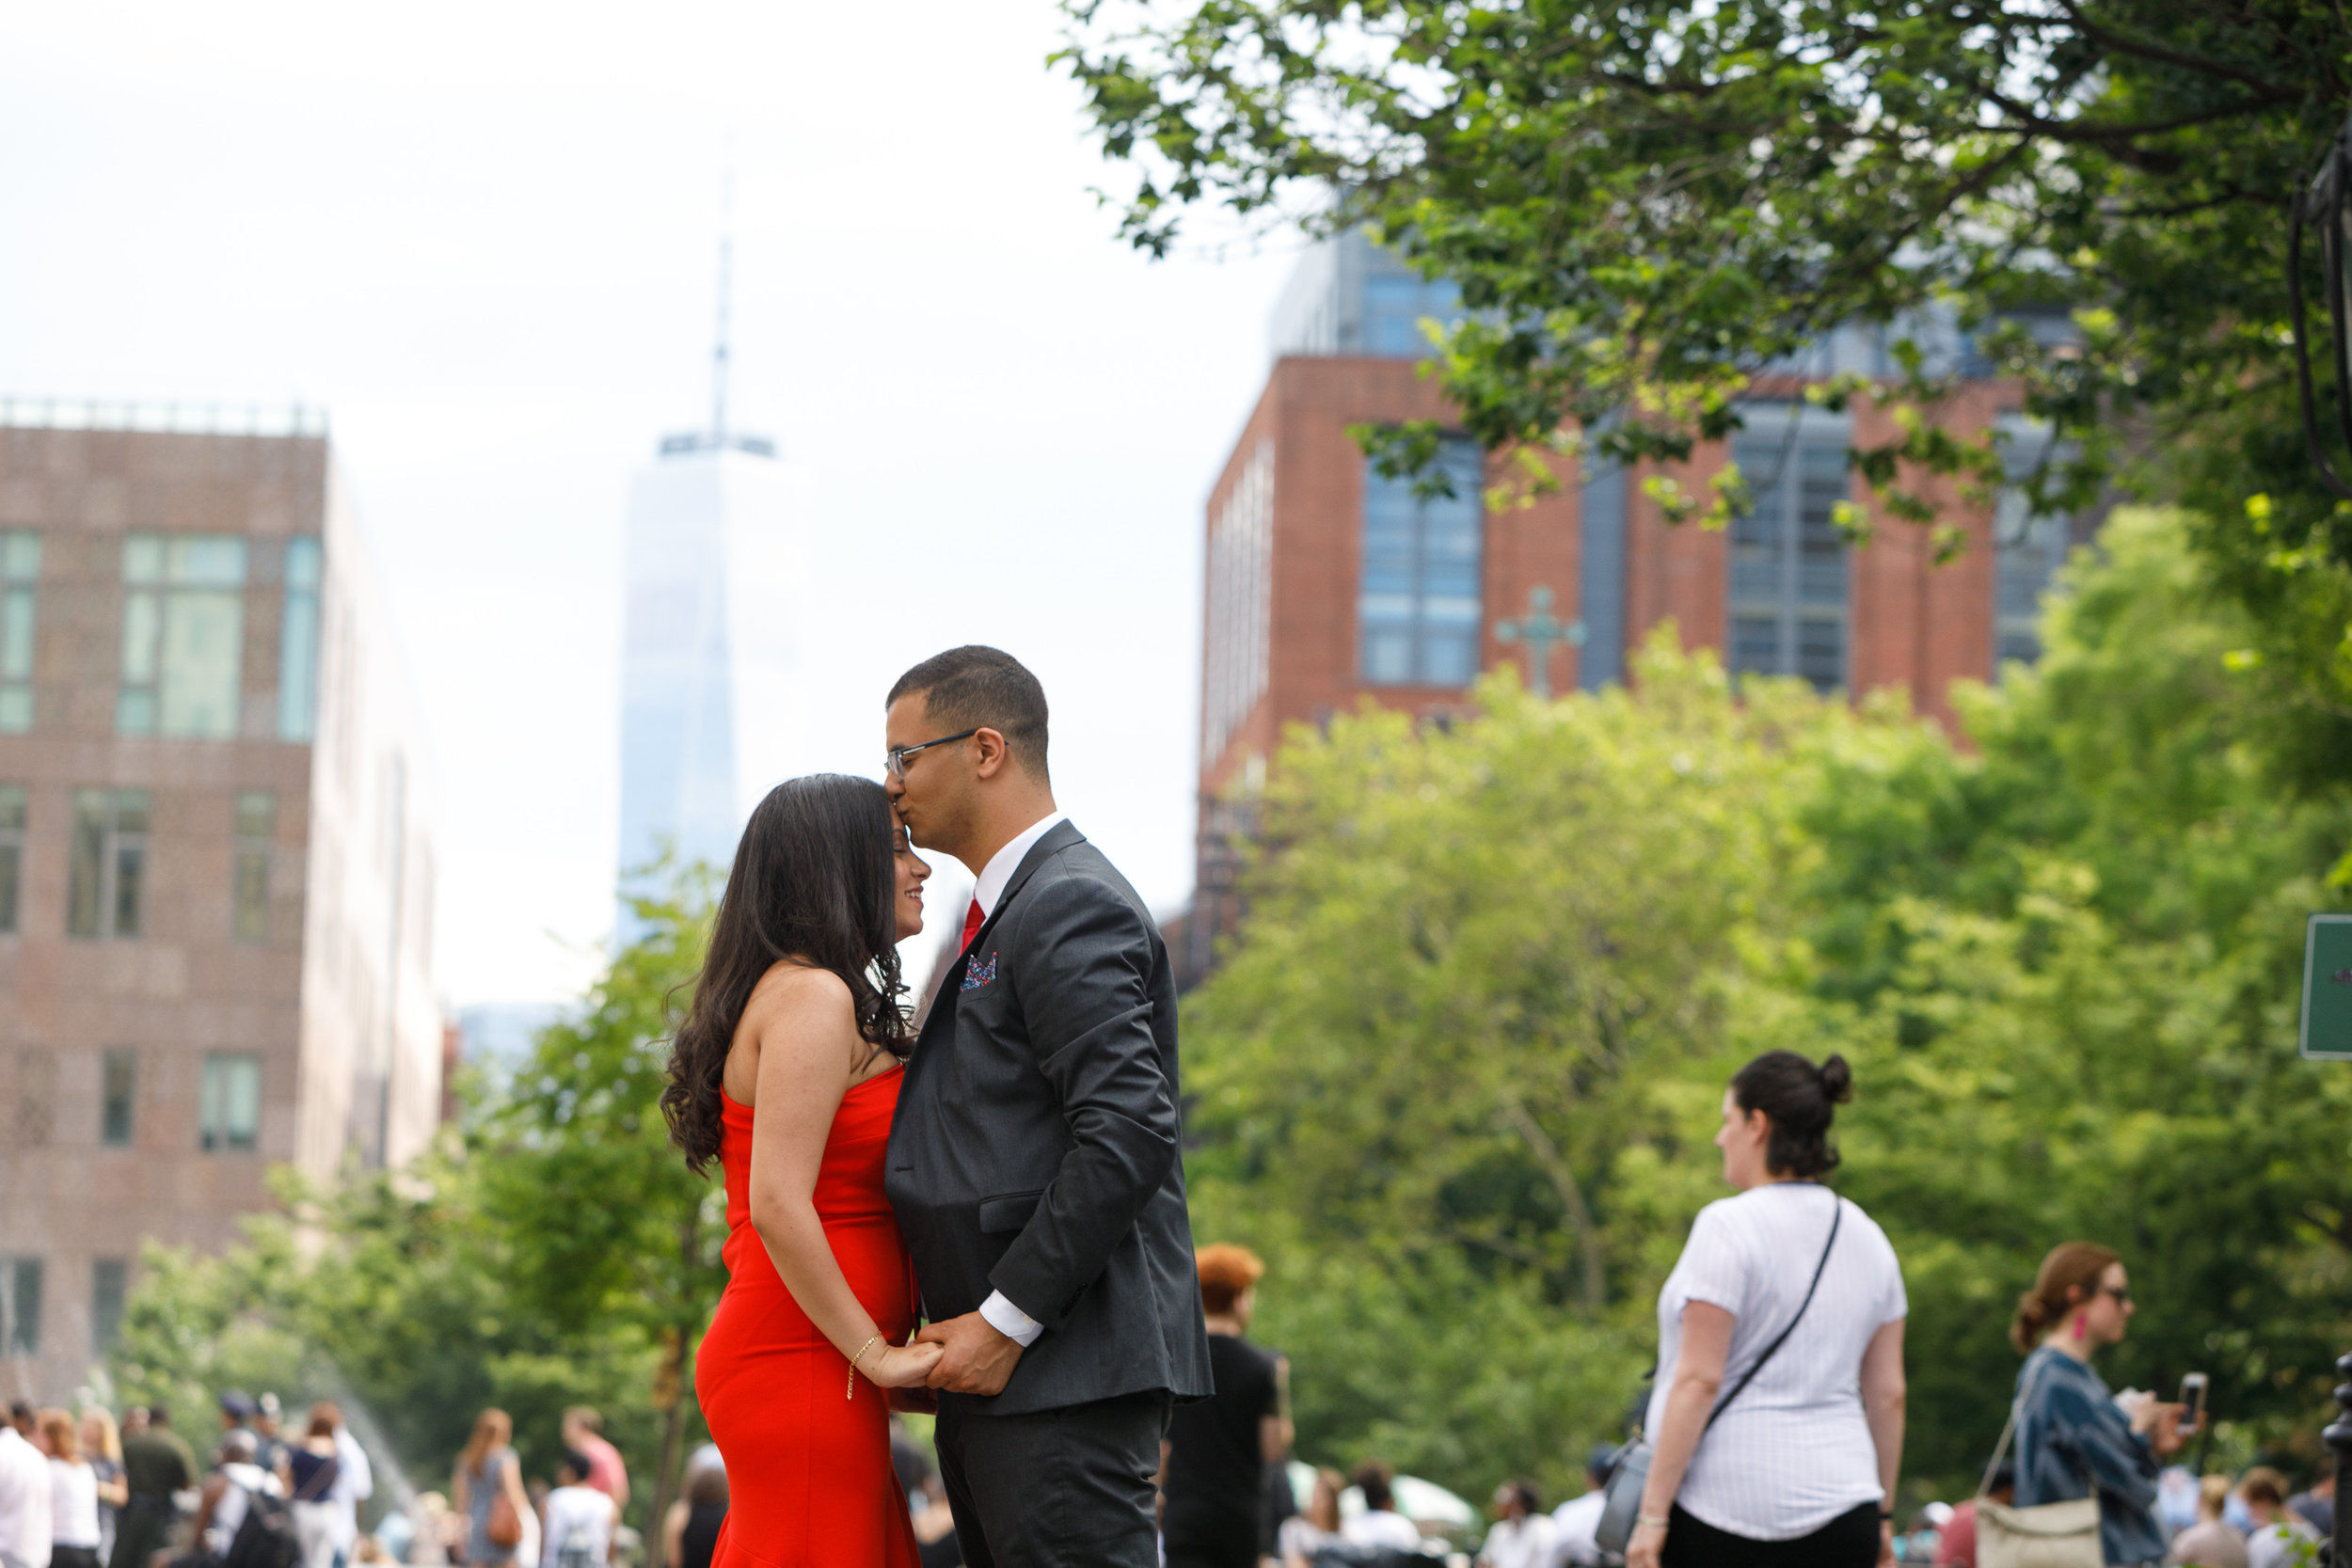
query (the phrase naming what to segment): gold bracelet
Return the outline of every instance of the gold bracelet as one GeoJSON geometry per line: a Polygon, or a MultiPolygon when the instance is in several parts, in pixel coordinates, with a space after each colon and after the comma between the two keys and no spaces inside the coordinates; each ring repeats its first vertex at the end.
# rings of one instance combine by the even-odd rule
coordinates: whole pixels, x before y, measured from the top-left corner
{"type": "Polygon", "coordinates": [[[857,1364],[874,1344],[882,1341],[883,1336],[878,1334],[869,1338],[850,1360],[849,1366],[848,1386],[845,1390],[845,1400],[853,1400],[857,1364]]]}
{"type": "Polygon", "coordinates": [[[1637,1513],[1635,1528],[1655,1527],[1661,1528],[1668,1528],[1669,1522],[1668,1517],[1637,1513]]]}

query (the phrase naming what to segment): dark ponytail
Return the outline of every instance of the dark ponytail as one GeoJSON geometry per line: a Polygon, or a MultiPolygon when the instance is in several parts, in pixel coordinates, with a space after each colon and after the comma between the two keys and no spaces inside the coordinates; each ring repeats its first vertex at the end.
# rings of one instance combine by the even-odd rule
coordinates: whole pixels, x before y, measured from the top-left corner
{"type": "Polygon", "coordinates": [[[1812,1180],[1837,1167],[1839,1156],[1827,1141],[1836,1105],[1852,1098],[1851,1071],[1842,1056],[1833,1053],[1819,1068],[1798,1053],[1779,1049],[1758,1056],[1742,1068],[1730,1084],[1735,1101],[1743,1113],[1764,1112],[1771,1123],[1766,1163],[1772,1175],[1812,1180]]]}

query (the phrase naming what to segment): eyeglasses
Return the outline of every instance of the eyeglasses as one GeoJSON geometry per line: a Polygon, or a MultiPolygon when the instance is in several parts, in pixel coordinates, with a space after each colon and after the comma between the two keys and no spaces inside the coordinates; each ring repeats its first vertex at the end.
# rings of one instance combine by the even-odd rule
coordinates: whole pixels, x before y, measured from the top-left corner
{"type": "Polygon", "coordinates": [[[2130,1307],[2133,1298],[2129,1288],[2121,1286],[2108,1286],[2103,1284],[2098,1289],[2098,1292],[2110,1296],[2122,1307],[2130,1307]]]}
{"type": "Polygon", "coordinates": [[[961,732],[907,747],[888,749],[885,755],[886,770],[889,776],[904,781],[907,761],[915,754],[934,747],[964,739],[979,733],[979,726],[961,732]]]}

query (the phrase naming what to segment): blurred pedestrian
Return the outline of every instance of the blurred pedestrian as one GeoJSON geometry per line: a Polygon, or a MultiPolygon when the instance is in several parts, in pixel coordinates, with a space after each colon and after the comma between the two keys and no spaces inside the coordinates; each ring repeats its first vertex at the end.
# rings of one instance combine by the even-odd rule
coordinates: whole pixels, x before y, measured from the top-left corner
{"type": "Polygon", "coordinates": [[[108,1559],[110,1568],[149,1568],[151,1557],[167,1545],[176,1516],[172,1495],[197,1485],[199,1472],[192,1450],[171,1427],[169,1410],[159,1402],[132,1411],[124,1425],[121,1448],[128,1498],[117,1523],[116,1542],[108,1559]]]}
{"type": "Polygon", "coordinates": [[[1311,1568],[1315,1555],[1326,1547],[1344,1544],[1340,1499],[1347,1482],[1335,1469],[1318,1468],[1307,1506],[1301,1513],[1284,1521],[1279,1533],[1279,1546],[1282,1568],[1311,1568]]]}
{"type": "Polygon", "coordinates": [[[492,1407],[482,1412],[453,1470],[451,1497],[453,1513],[466,1522],[463,1561],[469,1568],[509,1568],[522,1541],[524,1517],[532,1513],[531,1501],[522,1484],[519,1463],[511,1447],[512,1422],[506,1412],[492,1407]]]}
{"type": "Polygon", "coordinates": [[[1367,1461],[1355,1471],[1353,1481],[1364,1502],[1363,1512],[1341,1524],[1341,1533],[1348,1543],[1361,1546],[1383,1547],[1411,1552],[1420,1549],[1421,1532],[1411,1520],[1394,1510],[1393,1469],[1382,1461],[1367,1461]]]}
{"type": "Polygon", "coordinates": [[[70,1411],[52,1408],[37,1413],[40,1445],[48,1457],[52,1486],[52,1568],[98,1568],[100,1541],[98,1478],[94,1469],[81,1451],[77,1425],[70,1411]]]}
{"type": "Polygon", "coordinates": [[[2199,1483],[2198,1520],[2172,1539],[2170,1560],[2186,1568],[2249,1568],[2249,1556],[2245,1539],[2224,1517],[2232,1488],[2227,1478],[2218,1474],[2202,1477],[2199,1483]]]}
{"type": "MultiPolygon", "coordinates": [[[[1955,1506],[1949,1518],[1941,1526],[1934,1561],[1935,1568],[1976,1568],[1977,1500],[1973,1496],[1955,1506]]],[[[1984,1497],[2005,1507],[2013,1501],[2015,1482],[2014,1465],[2005,1458],[1992,1469],[1984,1497]]]]}
{"type": "Polygon", "coordinates": [[[9,1423],[28,1443],[35,1441],[37,1431],[36,1409],[29,1402],[20,1399],[11,1402],[9,1408],[9,1423]]]}
{"type": "Polygon", "coordinates": [[[119,1512],[128,1500],[128,1489],[123,1478],[120,1437],[112,1416],[102,1406],[92,1405],[81,1412],[77,1445],[85,1460],[91,1465],[96,1484],[100,1528],[99,1562],[109,1563],[116,1535],[119,1512]]]}
{"type": "Polygon", "coordinates": [[[53,1551],[54,1486],[47,1460],[37,1445],[27,1439],[12,1418],[0,1432],[0,1568],[48,1568],[53,1551]]]}
{"type": "Polygon", "coordinates": [[[561,1433],[566,1450],[586,1456],[592,1467],[585,1483],[613,1499],[617,1510],[625,1510],[629,1497],[629,1482],[623,1456],[615,1446],[603,1436],[601,1414],[590,1406],[573,1406],[564,1413],[561,1433]]]}
{"type": "Polygon", "coordinates": [[[572,1449],[558,1463],[558,1484],[547,1497],[542,1527],[544,1544],[539,1568],[608,1568],[618,1510],[612,1496],[590,1483],[592,1462],[587,1455],[572,1449]]]}
{"type": "Polygon", "coordinates": [[[1724,1093],[1718,1134],[1724,1180],[1739,1193],[1703,1208],[1659,1299],[1660,1363],[1644,1426],[1652,1445],[1650,1466],[1626,1554],[1629,1568],[1742,1568],[1750,1563],[1808,1568],[1865,1568],[1891,1558],[1892,1515],[1904,1427],[1903,1331],[1908,1307],[1899,1260],[1882,1229],[1861,1209],[1820,1184],[1839,1162],[1828,1140],[1836,1105],[1851,1099],[1851,1069],[1836,1053],[1819,1066],[1794,1052],[1772,1051],[1746,1064],[1724,1093]]]}
{"type": "Polygon", "coordinates": [[[2154,1513],[2155,1482],[2163,1459],[2183,1448],[2177,1423],[2183,1407],[2143,1394],[2120,1402],[2090,1363],[2098,1349],[2122,1340],[2135,1308],[2124,1267],[2115,1251],[2096,1243],[2072,1241],[2056,1247],[2043,1259],[2031,1291],[2022,1296],[2011,1328],[2011,1342],[2027,1356],[2017,1377],[2015,1440],[2016,1505],[2026,1507],[2097,1496],[2102,1546],[2108,1564],[2157,1563],[2166,1555],[2166,1533],[2154,1513]]]}
{"type": "Polygon", "coordinates": [[[2286,1506],[2287,1485],[2281,1473],[2265,1465],[2248,1469],[2239,1480],[2237,1490],[2255,1524],[2246,1542],[2248,1568],[2276,1568],[2298,1560],[2302,1544],[2317,1544],[2318,1535],[2306,1521],[2290,1512],[2286,1506]]]}
{"type": "Polygon", "coordinates": [[[225,1425],[213,1469],[204,1479],[194,1524],[191,1553],[172,1560],[172,1568],[215,1568],[227,1559],[258,1497],[272,1499],[281,1507],[284,1493],[277,1476],[255,1464],[259,1445],[256,1433],[239,1424],[225,1425]]]}
{"type": "Polygon", "coordinates": [[[1482,1568],[1551,1568],[1555,1551],[1555,1529],[1551,1516],[1542,1511],[1539,1495],[1532,1483],[1523,1480],[1507,1481],[1498,1487],[1492,1499],[1495,1517],[1476,1560],[1482,1568]]]}
{"type": "Polygon", "coordinates": [[[1199,1249],[1196,1259],[1215,1391],[1208,1399],[1174,1407],[1162,1447],[1163,1544],[1167,1568],[1256,1568],[1268,1463],[1287,1454],[1291,1439],[1282,1390],[1284,1371],[1280,1359],[1246,1339],[1264,1266],[1253,1253],[1237,1245],[1219,1243],[1199,1249]]]}
{"type": "Polygon", "coordinates": [[[302,1441],[285,1450],[280,1476],[292,1500],[292,1513],[300,1555],[300,1568],[332,1568],[336,1557],[341,1512],[331,1494],[341,1467],[331,1418],[314,1410],[302,1441]]]}
{"type": "Polygon", "coordinates": [[[689,1470],[680,1502],[673,1506],[665,1534],[665,1561],[668,1568],[710,1568],[720,1529],[728,1510],[728,1480],[723,1465],[707,1465],[689,1470]]]}
{"type": "Polygon", "coordinates": [[[289,1448],[282,1430],[282,1404],[275,1393],[266,1391],[256,1397],[251,1427],[257,1437],[257,1463],[266,1469],[278,1470],[282,1468],[289,1448]]]}
{"type": "MultiPolygon", "coordinates": [[[[217,1403],[222,1434],[238,1430],[252,1431],[251,1420],[258,1411],[257,1403],[242,1391],[230,1390],[219,1394],[217,1403]]],[[[260,1463],[262,1457],[260,1437],[256,1433],[256,1463],[260,1463]]],[[[275,1468],[274,1465],[263,1465],[262,1468],[275,1468]]]]}
{"type": "Polygon", "coordinates": [[[2331,1539],[2333,1534],[2336,1470],[2331,1457],[2323,1461],[2321,1469],[2310,1488],[2289,1499],[2290,1510],[2310,1524],[2322,1540],[2331,1539]]]}
{"type": "Polygon", "coordinates": [[[1554,1541],[1551,1568],[1600,1568],[1603,1560],[1596,1534],[1606,1501],[1606,1481],[1618,1451],[1611,1445],[1599,1444],[1590,1451],[1585,1468],[1587,1490],[1581,1496],[1565,1501],[1553,1511],[1554,1541]]]}
{"type": "Polygon", "coordinates": [[[311,1407],[310,1424],[314,1429],[323,1418],[333,1433],[337,1462],[335,1477],[326,1497],[334,1510],[331,1525],[337,1568],[342,1568],[358,1539],[358,1507],[373,1496],[373,1470],[365,1450],[349,1430],[341,1407],[330,1402],[319,1402],[311,1407]]]}

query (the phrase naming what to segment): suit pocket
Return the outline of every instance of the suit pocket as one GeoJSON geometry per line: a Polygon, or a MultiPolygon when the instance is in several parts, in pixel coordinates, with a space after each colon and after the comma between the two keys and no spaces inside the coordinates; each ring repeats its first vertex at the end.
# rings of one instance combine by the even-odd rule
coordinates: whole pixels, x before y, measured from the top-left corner
{"type": "Polygon", "coordinates": [[[1042,1189],[1023,1193],[993,1196],[981,1200],[978,1207],[978,1228],[983,1234],[1016,1233],[1023,1229],[1036,1212],[1042,1196],[1042,1189]]]}

